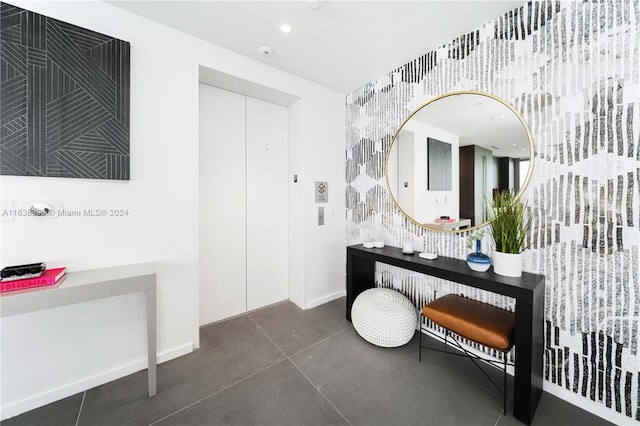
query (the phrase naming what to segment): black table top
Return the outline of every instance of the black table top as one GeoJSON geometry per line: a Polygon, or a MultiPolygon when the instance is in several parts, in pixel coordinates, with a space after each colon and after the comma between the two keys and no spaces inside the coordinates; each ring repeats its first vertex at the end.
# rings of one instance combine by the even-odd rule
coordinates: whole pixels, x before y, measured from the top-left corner
{"type": "Polygon", "coordinates": [[[371,260],[391,265],[451,281],[516,298],[518,302],[530,303],[538,293],[544,291],[545,276],[523,272],[522,277],[508,277],[500,275],[494,273],[492,268],[485,272],[472,271],[464,260],[440,256],[433,260],[429,260],[419,257],[417,253],[412,255],[404,254],[400,248],[387,246],[383,248],[364,248],[362,244],[347,246],[347,259],[353,256],[371,260]]]}

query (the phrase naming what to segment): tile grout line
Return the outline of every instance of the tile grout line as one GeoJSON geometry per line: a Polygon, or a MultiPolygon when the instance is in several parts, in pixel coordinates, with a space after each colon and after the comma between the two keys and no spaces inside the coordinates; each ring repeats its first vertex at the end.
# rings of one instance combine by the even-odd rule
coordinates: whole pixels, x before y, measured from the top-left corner
{"type": "MultiPolygon", "coordinates": [[[[317,391],[340,415],[350,426],[351,424],[346,418],[322,392],[318,390],[317,386],[310,380],[290,358],[273,340],[259,324],[252,317],[249,313],[247,313],[240,316],[246,315],[250,319],[284,356],[285,358],[275,362],[254,373],[231,384],[221,389],[179,409],[174,412],[167,415],[150,423],[149,426],[157,424],[169,418],[182,411],[183,411],[232,387],[286,360],[292,363],[317,391]]],[[[293,356],[345,331],[353,326],[349,326],[309,346],[298,351],[291,356],[293,356]]],[[[80,412],[77,417],[79,421],[80,412]]],[[[82,403],[84,402],[85,391],[82,403]]],[[[77,421],[75,426],[78,426],[77,421]]]]}
{"type": "Polygon", "coordinates": [[[289,360],[296,368],[308,381],[313,387],[336,411],[347,423],[348,425],[352,425],[352,424],[344,415],[329,399],[318,387],[318,386],[311,381],[311,380],[300,368],[293,360],[289,359],[289,360]]]}
{"type": "Polygon", "coordinates": [[[285,357],[287,359],[289,359],[288,355],[280,348],[266,332],[255,320],[250,314],[246,314],[251,320],[269,340],[285,357]]]}
{"type": "Polygon", "coordinates": [[[193,406],[226,390],[254,376],[259,374],[268,369],[271,368],[280,363],[288,359],[284,358],[273,363],[253,373],[248,376],[228,385],[223,388],[204,397],[179,409],[174,412],[167,415],[150,423],[149,426],[154,425],[172,416],[193,406]]]}
{"type": "MultiPolygon", "coordinates": [[[[494,425],[494,426],[498,426],[499,422],[500,422],[501,418],[505,417],[505,418],[509,416],[503,414],[502,411],[500,411],[497,419],[494,425]]],[[[513,396],[513,392],[511,392],[507,398],[507,406],[509,405],[509,401],[511,400],[513,396]]]]}
{"type": "MultiPolygon", "coordinates": [[[[254,320],[248,312],[239,316],[238,317],[246,315],[261,331],[274,345],[282,354],[285,358],[274,363],[248,376],[233,383],[186,406],[150,423],[149,426],[157,424],[172,416],[193,406],[215,395],[260,373],[286,360],[288,360],[299,369],[289,357],[273,340],[259,324],[254,320]]],[[[341,330],[336,333],[297,352],[293,356],[313,346],[348,329],[348,327],[342,330],[341,330]]],[[[326,397],[320,392],[321,394],[338,413],[344,418],[344,417],[326,397]]],[[[308,381],[308,377],[301,372],[308,381]]],[[[344,419],[350,424],[346,418],[344,419]]],[[[317,389],[312,383],[313,387],[317,389]]]]}
{"type": "Polygon", "coordinates": [[[323,342],[344,332],[349,329],[353,328],[353,326],[349,326],[339,331],[338,331],[333,334],[322,339],[317,342],[310,345],[292,354],[291,357],[295,356],[301,353],[302,352],[307,350],[323,342]]]}
{"type": "Polygon", "coordinates": [[[306,347],[297,351],[289,356],[281,349],[258,323],[252,318],[250,314],[246,314],[265,335],[283,354],[285,357],[289,358],[297,355],[304,351],[305,351],[343,332],[354,327],[350,325],[344,328],[306,347]]]}
{"type": "MultiPolygon", "coordinates": [[[[351,423],[344,415],[329,399],[318,387],[315,383],[313,383],[310,379],[288,355],[281,349],[258,323],[249,315],[249,317],[263,333],[282,353],[286,358],[305,378],[312,386],[330,405],[347,423],[348,425],[352,425],[351,423]]],[[[294,356],[320,343],[345,331],[351,327],[347,327],[335,333],[291,355],[294,356]]]]}
{"type": "Polygon", "coordinates": [[[79,425],[79,421],[83,406],[86,396],[87,391],[85,390],[83,393],[83,395],[80,406],[78,412],[77,418],[76,419],[75,426],[77,426],[79,425]]]}
{"type": "Polygon", "coordinates": [[[354,326],[350,325],[312,344],[297,351],[289,356],[284,352],[257,322],[250,314],[246,314],[254,323],[276,347],[282,352],[285,357],[289,358],[294,356],[323,342],[353,327],[354,326]]]}
{"type": "MultiPolygon", "coordinates": [[[[233,383],[228,385],[221,389],[187,405],[163,417],[152,422],[147,426],[151,426],[159,423],[170,417],[195,405],[200,403],[209,398],[216,395],[221,392],[254,376],[288,359],[287,355],[272,341],[268,335],[267,336],[282,354],[285,358],[275,362],[252,374],[233,383]]],[[[250,315],[249,313],[243,313],[231,318],[238,318],[246,316],[266,335],[266,334],[250,315]]],[[[212,324],[208,324],[201,328],[207,327],[227,320],[229,319],[225,319],[212,324]]]]}
{"type": "Polygon", "coordinates": [[[499,413],[498,417],[495,422],[494,425],[494,426],[498,426],[499,423],[501,418],[502,418],[503,414],[501,413],[499,413]]]}

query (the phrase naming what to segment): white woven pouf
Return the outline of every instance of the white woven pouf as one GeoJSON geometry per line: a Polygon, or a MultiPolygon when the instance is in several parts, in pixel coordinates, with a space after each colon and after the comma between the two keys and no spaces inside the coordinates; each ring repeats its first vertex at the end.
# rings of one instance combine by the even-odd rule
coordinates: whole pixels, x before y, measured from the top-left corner
{"type": "Polygon", "coordinates": [[[417,312],[410,300],[400,293],[394,290],[385,288],[373,288],[364,291],[357,297],[352,306],[351,314],[353,327],[360,336],[372,344],[383,347],[396,347],[401,346],[409,342],[415,333],[417,322],[417,312]]]}

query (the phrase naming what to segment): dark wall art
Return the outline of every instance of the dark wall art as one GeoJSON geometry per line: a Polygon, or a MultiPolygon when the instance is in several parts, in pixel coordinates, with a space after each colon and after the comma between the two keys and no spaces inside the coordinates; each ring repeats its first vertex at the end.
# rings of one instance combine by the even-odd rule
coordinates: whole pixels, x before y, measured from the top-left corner
{"type": "Polygon", "coordinates": [[[123,180],[129,180],[129,124],[130,46],[127,42],[16,7],[6,3],[0,3],[0,175],[60,177],[123,180]]]}
{"type": "Polygon", "coordinates": [[[428,190],[439,191],[450,191],[452,188],[452,157],[451,144],[447,143],[431,138],[427,138],[428,146],[428,190]]]}

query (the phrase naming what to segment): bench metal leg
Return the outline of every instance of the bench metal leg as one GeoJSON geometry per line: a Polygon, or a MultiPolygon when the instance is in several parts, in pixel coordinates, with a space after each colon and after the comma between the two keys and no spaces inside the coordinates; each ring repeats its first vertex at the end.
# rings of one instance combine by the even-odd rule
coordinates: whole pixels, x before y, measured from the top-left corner
{"type": "Polygon", "coordinates": [[[422,322],[420,319],[419,330],[419,362],[421,362],[422,344],[422,322]]]}
{"type": "Polygon", "coordinates": [[[506,372],[507,364],[507,352],[504,352],[503,355],[504,362],[503,369],[503,374],[504,378],[503,385],[503,414],[506,415],[507,393],[507,370],[506,372]]]}
{"type": "MultiPolygon", "coordinates": [[[[469,359],[496,388],[503,393],[503,414],[506,415],[507,397],[507,358],[509,352],[502,352],[502,362],[481,357],[470,352],[462,346],[451,332],[447,329],[444,330],[444,339],[445,347],[447,344],[447,337],[451,334],[453,346],[458,348],[463,353],[457,353],[430,347],[426,347],[422,345],[422,322],[420,322],[419,355],[419,361],[421,361],[422,348],[454,355],[464,356],[469,359]],[[483,360],[497,367],[502,367],[503,373],[503,386],[501,390],[499,385],[488,375],[476,361],[476,359],[483,360]]],[[[425,331],[431,334],[430,330],[426,329],[425,331]]]]}

